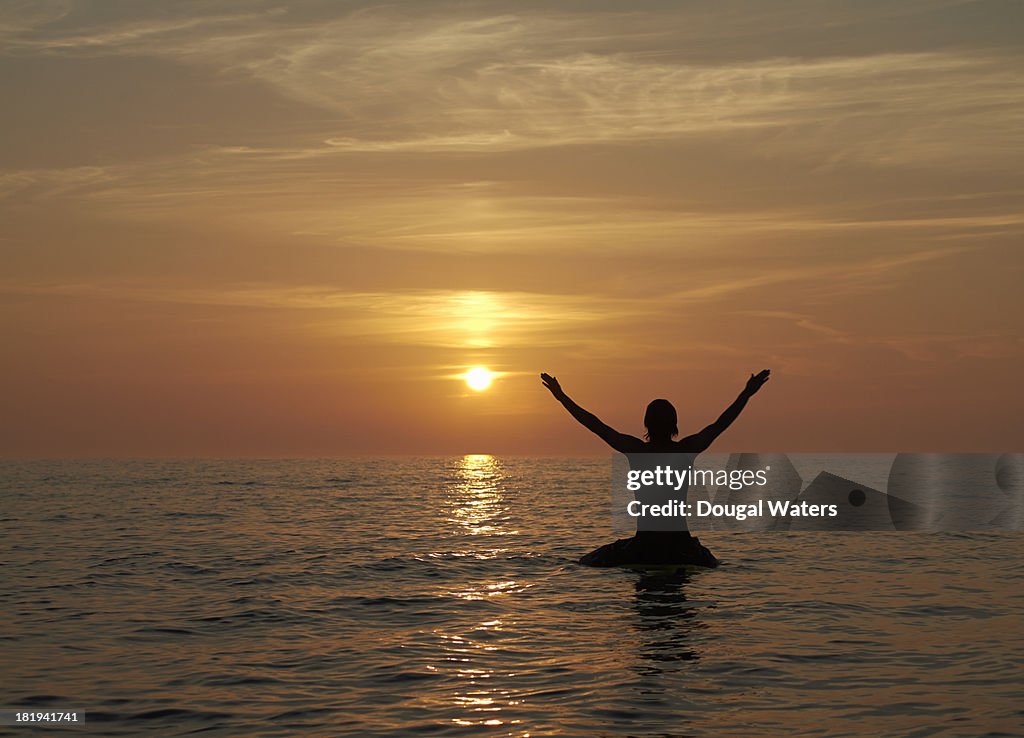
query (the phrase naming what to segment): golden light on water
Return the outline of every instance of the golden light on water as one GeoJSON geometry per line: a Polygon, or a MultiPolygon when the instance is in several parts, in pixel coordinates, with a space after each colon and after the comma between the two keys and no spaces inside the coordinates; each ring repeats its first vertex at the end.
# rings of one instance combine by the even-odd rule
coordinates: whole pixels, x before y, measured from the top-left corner
{"type": "MultiPolygon", "coordinates": [[[[507,672],[499,666],[499,649],[492,642],[498,633],[516,625],[514,620],[489,617],[473,626],[460,626],[457,632],[451,632],[452,624],[441,625],[434,631],[445,654],[444,659],[431,669],[450,677],[453,685],[448,696],[449,705],[459,713],[450,719],[452,723],[467,728],[505,726],[501,735],[529,736],[529,732],[522,728],[522,719],[506,712],[520,704],[511,690],[493,683],[507,672]]],[[[509,549],[496,547],[490,536],[518,535],[518,531],[508,528],[509,510],[506,488],[507,473],[499,459],[487,454],[468,454],[454,463],[446,497],[449,515],[447,520],[463,541],[455,556],[479,559],[500,559],[508,554],[509,549]]],[[[524,583],[507,577],[494,577],[484,574],[462,583],[459,589],[445,592],[445,596],[467,601],[479,601],[516,594],[524,589],[524,583]]]]}
{"type": "Polygon", "coordinates": [[[486,390],[491,386],[494,375],[491,371],[483,367],[473,367],[466,372],[464,376],[467,385],[475,391],[480,392],[486,390]]]}
{"type": "Polygon", "coordinates": [[[506,529],[504,523],[507,518],[507,504],[503,490],[504,473],[497,459],[489,454],[471,454],[461,458],[456,469],[457,481],[451,485],[449,492],[449,522],[456,523],[465,535],[511,535],[519,532],[506,529]]]}

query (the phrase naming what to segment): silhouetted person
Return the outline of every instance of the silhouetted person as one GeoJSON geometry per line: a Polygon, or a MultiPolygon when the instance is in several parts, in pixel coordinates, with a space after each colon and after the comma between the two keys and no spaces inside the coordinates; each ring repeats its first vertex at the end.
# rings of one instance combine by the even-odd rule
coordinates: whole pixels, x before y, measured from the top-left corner
{"type": "MultiPolygon", "coordinates": [[[[676,409],[667,399],[654,399],[645,411],[646,440],[618,432],[578,405],[564,392],[556,378],[544,373],[540,375],[544,385],[577,421],[597,435],[615,450],[630,457],[630,467],[637,468],[636,458],[640,454],[687,454],[691,459],[708,448],[714,440],[726,430],[739,415],[751,397],[768,381],[770,373],[767,369],[755,375],[751,374],[742,392],[717,420],[697,433],[675,440],[678,433],[676,409]]],[[[690,564],[716,567],[718,560],[686,530],[638,530],[636,536],[603,546],[580,559],[581,564],[596,566],[612,566],[626,564],[690,564]]]]}

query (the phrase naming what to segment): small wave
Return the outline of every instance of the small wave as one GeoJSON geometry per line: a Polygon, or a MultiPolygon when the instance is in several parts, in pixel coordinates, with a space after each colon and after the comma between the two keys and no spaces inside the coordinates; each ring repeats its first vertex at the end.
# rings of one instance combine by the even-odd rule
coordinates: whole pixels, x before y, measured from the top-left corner
{"type": "Polygon", "coordinates": [[[285,574],[280,575],[272,574],[225,580],[224,584],[229,587],[248,587],[253,586],[276,585],[291,577],[285,574]]]}
{"type": "Polygon", "coordinates": [[[325,714],[335,712],[328,708],[308,708],[306,709],[300,709],[290,710],[271,716],[269,720],[287,720],[325,714]]]}
{"type": "Polygon", "coordinates": [[[215,675],[198,680],[198,684],[205,686],[234,686],[257,685],[267,685],[282,684],[285,680],[267,676],[218,675],[215,675]]]}
{"type": "Polygon", "coordinates": [[[46,705],[60,702],[64,703],[68,703],[68,698],[60,695],[52,695],[42,694],[40,695],[32,695],[16,699],[13,704],[29,706],[30,705],[46,705]]]}
{"type": "Polygon", "coordinates": [[[109,557],[97,563],[90,564],[87,568],[102,568],[118,566],[133,565],[140,562],[136,562],[137,559],[147,558],[158,555],[157,552],[140,552],[122,556],[117,556],[109,557]]]}
{"type": "Polygon", "coordinates": [[[254,608],[226,614],[189,618],[193,622],[200,622],[212,624],[232,624],[256,622],[284,623],[285,622],[294,623],[301,619],[292,612],[283,608],[254,608]]]}
{"type": "Polygon", "coordinates": [[[169,562],[159,566],[158,569],[165,569],[192,574],[217,574],[217,570],[202,566],[183,562],[169,562]]]}
{"type": "MultiPolygon", "coordinates": [[[[172,719],[176,723],[181,723],[190,720],[206,721],[221,720],[233,717],[230,713],[192,710],[181,708],[160,708],[138,713],[121,718],[130,721],[146,721],[172,719]]],[[[87,712],[88,717],[92,719],[92,714],[87,712]]]]}
{"type": "Polygon", "coordinates": [[[221,513],[202,513],[179,511],[164,512],[164,517],[195,519],[226,519],[228,515],[221,513]]]}
{"type": "Polygon", "coordinates": [[[134,630],[135,633],[149,633],[175,635],[185,635],[189,636],[196,635],[195,631],[187,629],[163,626],[144,626],[134,630]]]}
{"type": "Polygon", "coordinates": [[[68,582],[55,584],[41,585],[38,587],[41,589],[52,589],[71,590],[83,587],[90,587],[99,586],[99,582],[90,579],[79,582],[68,582]]]}

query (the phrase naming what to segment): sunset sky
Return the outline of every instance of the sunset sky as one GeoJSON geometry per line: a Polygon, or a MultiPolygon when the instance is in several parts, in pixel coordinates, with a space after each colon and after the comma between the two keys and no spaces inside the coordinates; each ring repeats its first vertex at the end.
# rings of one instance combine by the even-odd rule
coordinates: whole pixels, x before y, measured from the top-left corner
{"type": "Polygon", "coordinates": [[[641,434],[644,405],[655,396],[675,401],[684,433],[708,424],[735,397],[749,373],[769,366],[774,377],[715,449],[779,451],[1024,450],[1021,389],[1024,241],[1024,5],[1012,2],[431,2],[260,3],[11,2],[0,5],[0,382],[0,456],[291,456],[412,453],[601,454],[601,442],[574,423],[540,386],[539,371],[555,374],[575,400],[624,432],[641,434]],[[459,376],[477,364],[499,373],[489,390],[472,392],[459,376]]]}

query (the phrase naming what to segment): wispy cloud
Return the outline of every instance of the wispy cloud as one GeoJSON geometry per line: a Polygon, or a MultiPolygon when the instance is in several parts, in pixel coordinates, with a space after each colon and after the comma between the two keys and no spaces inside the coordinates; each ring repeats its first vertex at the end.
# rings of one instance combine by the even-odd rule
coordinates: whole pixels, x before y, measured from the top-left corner
{"type": "Polygon", "coordinates": [[[525,5],[513,12],[491,3],[467,7],[439,2],[357,9],[342,4],[299,12],[257,4],[210,3],[156,14],[141,5],[108,12],[70,1],[8,6],[0,15],[0,32],[8,59],[66,60],[71,77],[80,58],[152,59],[201,70],[225,86],[254,82],[268,99],[294,101],[306,114],[245,144],[236,140],[245,120],[222,130],[188,106],[187,121],[166,120],[166,127],[192,126],[194,141],[183,149],[132,159],[106,153],[90,166],[11,169],[0,175],[0,196],[31,198],[50,204],[73,197],[97,212],[121,219],[229,220],[287,237],[298,234],[344,244],[430,251],[533,253],[552,247],[606,252],[707,250],[760,239],[834,242],[858,231],[914,252],[927,240],[1020,234],[1024,224],[1014,197],[1024,144],[1024,90],[1016,80],[1021,57],[1010,47],[941,46],[924,50],[910,42],[827,48],[825,41],[853,24],[888,23],[894,16],[932,16],[960,5],[922,0],[895,8],[743,7],[745,12],[706,15],[680,6],[573,12],[525,5]],[[939,199],[959,190],[966,176],[984,179],[992,200],[950,208],[939,199]],[[762,39],[766,28],[805,40],[790,50],[762,39]],[[645,177],[626,178],[634,155],[649,163],[645,177]],[[574,176],[575,150],[588,157],[589,168],[574,176]],[[515,156],[534,156],[533,165],[508,166],[515,156]],[[917,193],[924,204],[906,208],[907,197],[917,193]]]}
{"type": "Polygon", "coordinates": [[[116,178],[107,168],[99,166],[81,166],[81,167],[37,169],[0,170],[0,200],[15,196],[20,196],[31,199],[42,199],[66,197],[81,194],[94,193],[113,183],[116,178]]]}
{"type": "MultiPolygon", "coordinates": [[[[0,199],[17,197],[55,206],[64,197],[119,218],[177,222],[184,212],[197,219],[233,219],[286,236],[313,236],[337,243],[455,253],[539,253],[552,248],[571,250],[600,249],[602,253],[661,253],[707,251],[726,244],[736,246],[755,239],[829,240],[867,233],[874,239],[899,238],[965,240],[987,235],[1024,233],[1024,216],[1000,195],[953,208],[939,199],[929,207],[876,206],[867,213],[859,203],[794,202],[788,207],[757,207],[755,202],[733,201],[699,209],[649,197],[519,193],[512,185],[498,181],[424,181],[381,172],[375,178],[356,172],[318,171],[315,175],[287,160],[275,164],[218,147],[196,152],[191,158],[93,167],[17,170],[0,173],[0,199]]],[[[921,248],[910,240],[898,251],[917,253],[921,248]]]]}
{"type": "Polygon", "coordinates": [[[868,334],[862,330],[844,330],[823,324],[815,317],[805,314],[782,311],[749,310],[740,312],[741,315],[787,322],[803,330],[809,331],[826,344],[839,344],[862,351],[875,347],[888,349],[912,361],[930,363],[968,358],[983,359],[998,359],[1021,356],[1024,351],[1024,339],[1009,330],[988,330],[977,333],[958,333],[938,328],[934,331],[913,333],[896,330],[873,331],[868,334]]]}
{"type": "MultiPolygon", "coordinates": [[[[266,83],[283,96],[325,110],[332,122],[305,132],[319,137],[319,144],[294,150],[301,155],[347,152],[487,152],[590,143],[645,141],[700,135],[758,131],[761,150],[787,154],[819,152],[826,163],[852,159],[876,165],[920,164],[996,165],[1021,148],[1024,91],[1016,82],[1020,59],[1004,50],[886,51],[844,55],[788,56],[769,46],[752,59],[748,24],[714,29],[722,54],[709,58],[684,52],[703,41],[687,12],[556,12],[525,8],[516,13],[425,4],[418,9],[337,10],[330,16],[302,19],[282,10],[226,14],[213,4],[203,17],[143,17],[81,28],[69,23],[9,22],[6,37],[11,53],[143,55],[203,66],[222,74],[248,76],[266,83]]],[[[784,25],[795,21],[782,12],[763,21],[784,25]]],[[[837,10],[830,27],[839,28],[850,19],[837,10]]]]}
{"type": "Polygon", "coordinates": [[[0,294],[69,297],[90,300],[160,303],[175,305],[299,312],[305,316],[292,315],[295,325],[324,335],[439,347],[473,348],[564,345],[566,335],[614,317],[625,322],[649,313],[649,308],[637,301],[554,294],[460,290],[416,290],[381,292],[342,291],[316,286],[288,288],[272,285],[235,286],[218,289],[186,289],[149,284],[111,283],[77,283],[0,284],[0,294]]]}
{"type": "MultiPolygon", "coordinates": [[[[635,349],[670,316],[692,315],[699,304],[716,311],[723,298],[739,298],[741,304],[757,301],[744,295],[775,286],[797,291],[825,282],[836,294],[850,287],[857,288],[882,273],[891,274],[958,253],[950,249],[938,249],[901,256],[821,262],[798,266],[782,265],[745,276],[713,270],[690,272],[684,288],[653,295],[641,292],[616,296],[594,292],[573,294],[506,290],[433,290],[411,289],[371,292],[316,285],[286,287],[274,284],[226,284],[216,288],[194,288],[165,285],[159,281],[13,282],[0,283],[0,295],[28,295],[106,301],[128,301],[290,313],[295,325],[323,334],[414,345],[475,348],[530,346],[563,346],[575,336],[587,336],[588,342],[606,343],[609,355],[619,351],[615,346],[630,345],[635,349]],[[637,325],[646,325],[649,331],[637,331],[637,325]]],[[[850,343],[851,336],[802,314],[778,310],[753,309],[738,311],[731,307],[730,313],[789,321],[830,341],[850,343]]],[[[861,342],[889,345],[888,334],[856,337],[861,342]]]]}

